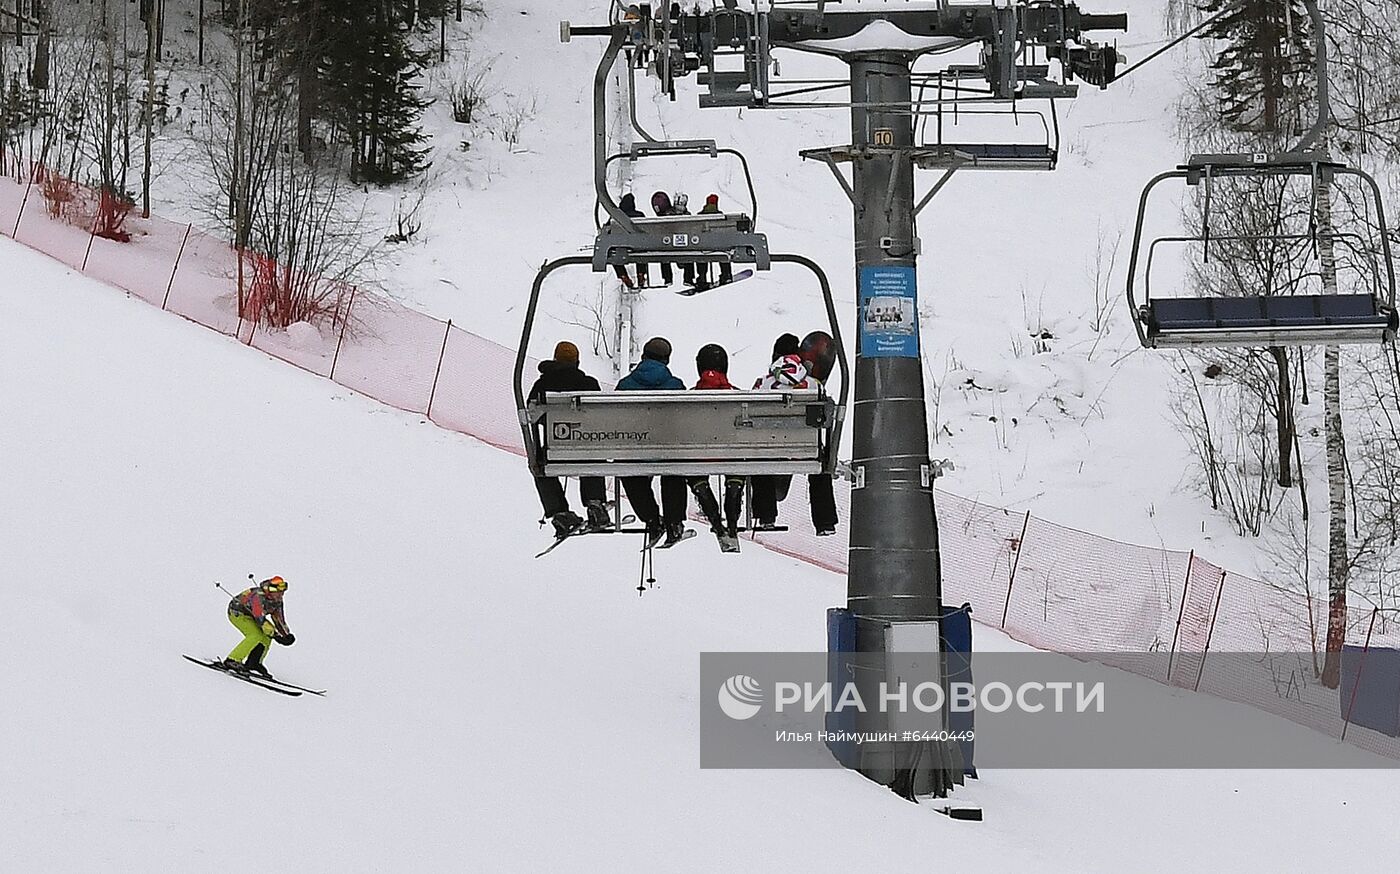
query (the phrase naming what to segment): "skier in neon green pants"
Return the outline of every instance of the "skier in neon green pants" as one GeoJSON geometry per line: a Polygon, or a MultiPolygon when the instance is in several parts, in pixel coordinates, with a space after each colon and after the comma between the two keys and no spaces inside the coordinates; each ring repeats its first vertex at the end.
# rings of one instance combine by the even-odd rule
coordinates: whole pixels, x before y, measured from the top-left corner
{"type": "Polygon", "coordinates": [[[228,609],[229,621],[244,635],[244,639],[230,652],[222,664],[227,669],[266,677],[270,676],[262,662],[273,641],[289,647],[296,639],[287,626],[283,612],[283,596],[287,588],[287,582],[280,576],[274,576],[236,596],[231,600],[228,609]]]}

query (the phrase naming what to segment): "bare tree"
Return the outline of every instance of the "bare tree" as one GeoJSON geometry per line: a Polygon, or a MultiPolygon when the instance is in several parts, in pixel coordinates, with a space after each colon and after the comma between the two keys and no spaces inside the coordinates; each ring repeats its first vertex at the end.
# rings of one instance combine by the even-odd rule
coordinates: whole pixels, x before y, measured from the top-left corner
{"type": "MultiPolygon", "coordinates": [[[[374,250],[363,228],[363,215],[350,209],[343,198],[346,191],[339,165],[321,152],[303,156],[297,148],[302,134],[293,67],[275,70],[260,57],[248,26],[243,27],[234,44],[235,57],[220,64],[227,72],[216,77],[206,105],[204,149],[218,189],[209,212],[228,230],[238,252],[238,307],[240,318],[281,328],[296,322],[340,318],[344,311],[342,298],[367,269],[374,250]]],[[[246,16],[248,0],[241,0],[246,16]]]]}

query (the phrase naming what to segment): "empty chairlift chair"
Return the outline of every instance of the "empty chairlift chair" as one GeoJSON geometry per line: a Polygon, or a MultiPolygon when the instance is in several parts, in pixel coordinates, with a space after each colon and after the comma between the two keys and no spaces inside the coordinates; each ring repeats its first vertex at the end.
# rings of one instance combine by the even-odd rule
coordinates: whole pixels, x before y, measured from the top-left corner
{"type": "MultiPolygon", "coordinates": [[[[1145,347],[1165,348],[1377,343],[1393,340],[1397,326],[1394,269],[1380,190],[1372,177],[1313,151],[1273,155],[1211,154],[1192,156],[1186,164],[1155,177],[1142,193],[1129,266],[1127,293],[1139,338],[1145,347]],[[1352,176],[1360,183],[1367,222],[1367,234],[1334,227],[1329,243],[1347,254],[1347,262],[1360,279],[1344,293],[1283,293],[1205,297],[1153,297],[1152,282],[1154,259],[1164,244],[1199,245],[1203,259],[1212,257],[1211,245],[1243,245],[1259,248],[1296,246],[1320,262],[1318,246],[1327,245],[1317,224],[1317,201],[1321,182],[1352,176]],[[1307,231],[1290,233],[1276,227],[1272,233],[1211,236],[1212,183],[1222,178],[1304,177],[1311,181],[1312,193],[1307,231]],[[1144,225],[1152,189],[1168,179],[1183,179],[1188,186],[1200,187],[1204,199],[1202,227],[1198,234],[1157,238],[1144,245],[1144,225]],[[1136,298],[1139,287],[1144,300],[1136,298]]],[[[1322,264],[1312,269],[1320,277],[1322,264]]]]}

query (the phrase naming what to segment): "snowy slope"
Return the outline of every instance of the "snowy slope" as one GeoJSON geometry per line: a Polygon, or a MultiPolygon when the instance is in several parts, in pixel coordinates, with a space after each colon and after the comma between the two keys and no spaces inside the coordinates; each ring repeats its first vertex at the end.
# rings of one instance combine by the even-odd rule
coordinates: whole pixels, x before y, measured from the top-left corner
{"type": "MultiPolygon", "coordinates": [[[[842,579],[752,548],[735,560],[693,544],[659,561],[660,587],[638,599],[632,545],[595,537],[535,563],[537,505],[519,460],[376,404],[102,287],[6,240],[0,247],[0,481],[0,568],[10,609],[0,676],[0,858],[6,871],[224,872],[260,865],[294,871],[854,870],[878,857],[897,869],[1108,871],[1363,869],[1397,854],[1391,772],[990,772],[961,796],[988,806],[990,821],[978,827],[943,819],[847,772],[700,772],[695,725],[699,651],[823,649],[823,608],[843,600],[842,579]],[[288,615],[299,645],[274,652],[269,663],[288,678],[330,687],[327,698],[285,699],[184,663],[179,653],[215,654],[235,642],[214,577],[235,585],[245,571],[289,577],[288,615]]],[[[1363,754],[1257,713],[1259,729],[1352,760],[1363,754]]],[[[1200,700],[1202,733],[1228,704],[1200,700]]],[[[1014,646],[979,628],[979,647],[1014,646]]]]}

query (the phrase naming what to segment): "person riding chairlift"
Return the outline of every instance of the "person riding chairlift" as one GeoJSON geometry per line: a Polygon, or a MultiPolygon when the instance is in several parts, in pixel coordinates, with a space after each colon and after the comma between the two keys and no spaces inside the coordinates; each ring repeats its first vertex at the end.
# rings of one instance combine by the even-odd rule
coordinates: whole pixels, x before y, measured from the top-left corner
{"type": "MultiPolygon", "coordinates": [[[[620,477],[620,482],[637,517],[646,526],[648,546],[657,543],[664,534],[667,546],[677,544],[685,535],[684,521],[688,507],[685,487],[690,487],[717,537],[722,537],[724,532],[717,499],[705,478],[663,475],[661,479],[661,505],[659,509],[649,476],[620,477]]],[[[664,337],[653,337],[644,345],[642,359],[630,374],[622,379],[615,388],[620,391],[657,390],[685,390],[685,384],[672,374],[668,367],[673,347],[664,337]]]]}
{"type": "MultiPolygon", "coordinates": [[[[728,354],[722,346],[711,343],[701,348],[695,357],[699,378],[695,390],[738,390],[729,381],[727,376],[728,366],[728,354]]],[[[726,547],[737,550],[737,531],[743,507],[745,480],[743,476],[724,475],[724,514],[726,521],[726,534],[729,542],[726,547]]]]}
{"type": "MultiPolygon", "coordinates": [[[[773,349],[773,361],[767,374],[755,382],[754,389],[790,391],[814,387],[821,384],[802,357],[801,343],[795,335],[786,332],[778,338],[773,349]]],[[[791,484],[791,475],[763,475],[753,477],[752,509],[757,530],[770,530],[776,527],[778,504],[786,498],[791,484]]],[[[818,537],[834,535],[838,521],[832,476],[825,474],[808,475],[811,521],[818,537]]]]}
{"type": "MultiPolygon", "coordinates": [[[[586,508],[587,522],[571,510],[562,483],[558,477],[540,476],[534,478],[544,516],[552,522],[557,537],[565,537],[582,529],[599,530],[609,527],[611,521],[606,506],[606,480],[602,477],[579,477],[580,496],[586,508]]],[[[573,342],[560,341],[555,347],[552,359],[539,363],[540,375],[530,389],[527,400],[532,403],[542,401],[546,392],[601,391],[601,387],[595,378],[584,373],[579,367],[579,350],[573,342]]]]}

